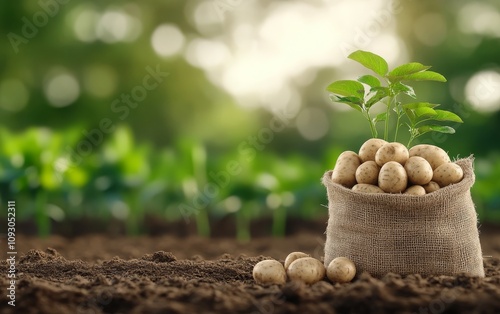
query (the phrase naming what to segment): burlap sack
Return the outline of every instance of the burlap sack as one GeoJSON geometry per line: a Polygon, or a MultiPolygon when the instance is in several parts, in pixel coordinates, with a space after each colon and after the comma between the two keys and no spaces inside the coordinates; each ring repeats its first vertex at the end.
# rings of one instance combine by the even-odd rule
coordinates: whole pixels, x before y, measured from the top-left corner
{"type": "Polygon", "coordinates": [[[477,216],[471,197],[470,190],[475,180],[473,169],[473,157],[456,161],[464,171],[463,181],[423,196],[414,196],[398,194],[363,194],[355,192],[331,181],[331,171],[324,174],[322,181],[327,189],[329,204],[329,218],[326,232],[325,257],[325,267],[333,259],[340,256],[348,257],[355,263],[358,272],[367,271],[373,276],[380,277],[389,272],[400,274],[445,275],[455,275],[463,272],[473,276],[485,277],[477,226],[477,216]]]}

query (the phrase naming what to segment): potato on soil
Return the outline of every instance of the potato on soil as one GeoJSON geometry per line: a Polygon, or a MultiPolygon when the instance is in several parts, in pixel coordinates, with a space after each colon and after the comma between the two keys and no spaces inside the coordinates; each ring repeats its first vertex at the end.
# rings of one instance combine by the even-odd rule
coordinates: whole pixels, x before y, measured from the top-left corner
{"type": "Polygon", "coordinates": [[[285,270],[287,270],[288,269],[290,264],[300,258],[309,257],[311,256],[307,254],[302,252],[292,252],[287,256],[285,260],[284,265],[285,270]]]}
{"type": "Polygon", "coordinates": [[[439,184],[433,181],[431,181],[427,184],[423,185],[423,187],[425,190],[427,194],[431,193],[440,189],[440,188],[439,184]]]}
{"type": "Polygon", "coordinates": [[[355,175],[357,183],[362,183],[376,185],[378,181],[378,177],[380,168],[376,163],[375,161],[367,161],[363,163],[357,168],[355,175]]]}
{"type": "Polygon", "coordinates": [[[461,181],[463,177],[463,169],[457,164],[452,162],[443,164],[434,170],[433,181],[440,185],[438,186],[444,187],[451,184],[457,183],[461,181]]]}
{"type": "Polygon", "coordinates": [[[361,183],[357,184],[351,189],[354,191],[364,193],[385,193],[381,188],[376,185],[367,184],[361,183]]]}
{"type": "Polygon", "coordinates": [[[413,156],[408,159],[404,166],[407,173],[409,182],[413,184],[419,185],[423,185],[429,183],[432,179],[433,175],[433,171],[431,166],[428,161],[421,157],[417,156],[413,156]]]}
{"type": "Polygon", "coordinates": [[[355,174],[357,169],[361,163],[359,157],[355,152],[349,151],[345,151],[338,157],[337,161],[332,173],[331,178],[333,182],[340,184],[346,187],[350,188],[356,184],[356,178],[355,174]]]}
{"type": "Polygon", "coordinates": [[[421,186],[419,185],[415,185],[410,187],[405,190],[404,194],[415,195],[425,195],[426,193],[425,189],[421,186]]]}
{"type": "Polygon", "coordinates": [[[390,161],[383,165],[380,171],[378,181],[378,186],[384,191],[390,193],[401,193],[406,189],[407,185],[407,175],[405,170],[403,166],[399,163],[395,161],[390,161]]]}
{"type": "Polygon", "coordinates": [[[378,165],[382,166],[390,161],[394,161],[404,165],[409,157],[409,153],[407,148],[403,144],[396,142],[390,142],[392,143],[387,143],[382,146],[378,150],[375,155],[375,160],[378,165]]]}
{"type": "Polygon", "coordinates": [[[305,258],[300,258],[292,262],[289,266],[287,272],[288,278],[293,281],[300,281],[306,284],[313,284],[323,279],[325,276],[326,271],[324,265],[318,260],[314,258],[310,257],[303,257],[305,258]]]}
{"type": "Polygon", "coordinates": [[[279,261],[273,260],[263,260],[256,264],[253,269],[253,277],[256,282],[260,284],[286,284],[286,274],[285,270],[283,266],[279,261]]]}
{"type": "Polygon", "coordinates": [[[335,283],[346,283],[352,281],[356,274],[356,267],[352,261],[345,257],[337,257],[330,262],[327,268],[327,276],[329,280],[335,283]]]}
{"type": "Polygon", "coordinates": [[[375,161],[375,155],[379,148],[385,144],[388,143],[384,140],[375,138],[370,138],[372,139],[367,140],[361,147],[359,151],[359,156],[362,162],[371,161],[375,161]]]}
{"type": "Polygon", "coordinates": [[[433,170],[437,169],[440,165],[451,162],[448,154],[444,150],[439,147],[432,145],[425,144],[421,144],[413,147],[409,150],[409,157],[417,156],[421,157],[427,160],[431,166],[433,170]]]}

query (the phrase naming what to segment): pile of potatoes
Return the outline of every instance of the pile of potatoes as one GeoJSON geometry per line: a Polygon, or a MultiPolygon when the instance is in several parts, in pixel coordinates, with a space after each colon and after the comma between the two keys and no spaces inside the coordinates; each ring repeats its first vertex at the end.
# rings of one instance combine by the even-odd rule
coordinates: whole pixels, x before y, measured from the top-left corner
{"type": "Polygon", "coordinates": [[[285,284],[288,278],[291,281],[299,281],[310,285],[323,280],[326,275],[329,280],[334,283],[346,283],[351,281],[354,277],[356,273],[356,267],[352,261],[345,257],[339,257],[332,260],[326,269],[322,262],[302,252],[293,252],[288,255],[283,264],[276,260],[263,260],[256,264],[253,269],[253,277],[256,282],[260,284],[285,284]]]}
{"type": "Polygon", "coordinates": [[[365,193],[401,193],[413,195],[424,195],[435,191],[441,188],[461,181],[463,177],[463,169],[451,160],[445,151],[437,146],[424,144],[417,145],[408,150],[403,144],[396,142],[387,142],[381,139],[372,138],[365,142],[361,147],[358,154],[352,151],[345,151],[339,157],[332,172],[331,178],[333,182],[340,184],[355,191],[365,193]]]}

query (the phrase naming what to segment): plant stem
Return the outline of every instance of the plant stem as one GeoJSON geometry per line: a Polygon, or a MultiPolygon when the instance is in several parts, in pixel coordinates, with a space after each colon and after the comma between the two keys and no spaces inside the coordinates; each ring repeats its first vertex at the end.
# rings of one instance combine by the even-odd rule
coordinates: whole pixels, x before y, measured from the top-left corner
{"type": "Polygon", "coordinates": [[[203,237],[210,237],[210,225],[208,215],[206,208],[202,208],[195,216],[197,230],[197,234],[203,237]]]}
{"type": "Polygon", "coordinates": [[[373,138],[377,138],[378,136],[378,134],[375,125],[372,120],[367,110],[364,109],[363,112],[363,114],[368,121],[370,126],[370,128],[372,135],[373,138]]]}
{"type": "Polygon", "coordinates": [[[393,98],[395,98],[391,95],[388,99],[387,109],[386,116],[384,134],[384,140],[387,141],[388,141],[389,135],[389,130],[390,112],[392,106],[393,98]]]}
{"type": "Polygon", "coordinates": [[[395,131],[394,142],[398,142],[397,141],[398,132],[400,124],[400,119],[402,115],[401,113],[401,109],[397,104],[397,100],[396,103],[397,111],[396,109],[397,114],[397,118],[396,127],[395,131]]]}
{"type": "Polygon", "coordinates": [[[140,226],[144,217],[140,211],[142,209],[140,208],[138,191],[130,191],[125,198],[127,201],[129,208],[129,214],[126,221],[126,231],[128,236],[138,236],[140,233],[140,226]]]}
{"type": "Polygon", "coordinates": [[[250,241],[251,237],[250,232],[250,223],[244,208],[241,208],[236,214],[236,221],[237,227],[236,232],[237,232],[236,236],[238,241],[242,242],[246,242],[250,241]]]}
{"type": "Polygon", "coordinates": [[[51,225],[50,220],[45,210],[47,203],[47,192],[42,190],[36,192],[35,201],[35,218],[37,226],[38,231],[38,235],[43,238],[47,237],[50,233],[51,225]]]}
{"type": "Polygon", "coordinates": [[[413,124],[410,128],[410,138],[407,145],[407,148],[410,148],[410,146],[413,140],[417,138],[419,136],[416,136],[414,126],[413,124]]]}
{"type": "MultiPolygon", "coordinates": [[[[207,183],[206,175],[207,173],[207,163],[206,152],[205,147],[199,144],[192,147],[193,173],[196,180],[197,187],[198,191],[202,190],[207,183]]],[[[204,207],[197,213],[195,218],[197,227],[197,232],[199,236],[205,237],[209,237],[211,232],[208,211],[207,207],[204,207]]]]}
{"type": "Polygon", "coordinates": [[[285,233],[286,225],[286,208],[284,206],[274,209],[273,215],[272,232],[273,236],[276,237],[284,237],[285,233]]]}

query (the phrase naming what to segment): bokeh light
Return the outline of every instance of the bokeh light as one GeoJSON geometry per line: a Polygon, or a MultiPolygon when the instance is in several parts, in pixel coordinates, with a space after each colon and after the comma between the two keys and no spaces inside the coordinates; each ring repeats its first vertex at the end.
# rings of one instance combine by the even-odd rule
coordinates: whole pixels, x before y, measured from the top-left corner
{"type": "Polygon", "coordinates": [[[72,75],[68,73],[60,73],[49,78],[46,82],[44,88],[45,95],[50,104],[55,107],[63,107],[67,106],[71,104],[79,97],[80,91],[80,87],[78,82],[76,78],[72,75]]]}
{"type": "Polygon", "coordinates": [[[481,71],[473,75],[468,81],[465,87],[465,93],[466,99],[477,111],[487,113],[496,111],[500,109],[500,71],[491,69],[481,71]]]}
{"type": "Polygon", "coordinates": [[[298,132],[306,139],[309,140],[317,140],[321,138],[326,135],[329,129],[329,122],[327,118],[327,114],[322,109],[316,108],[304,108],[298,115],[296,120],[298,132]]]}
{"type": "Polygon", "coordinates": [[[436,46],[442,43],[446,39],[447,33],[447,26],[445,18],[441,14],[435,13],[428,13],[419,17],[416,21],[414,25],[414,32],[418,40],[424,44],[428,46],[436,46]]]}
{"type": "Polygon", "coordinates": [[[151,38],[151,43],[155,52],[159,55],[163,57],[169,57],[179,53],[183,47],[185,42],[185,38],[183,34],[177,26],[170,24],[164,24],[157,27],[154,31],[151,38]]]}

